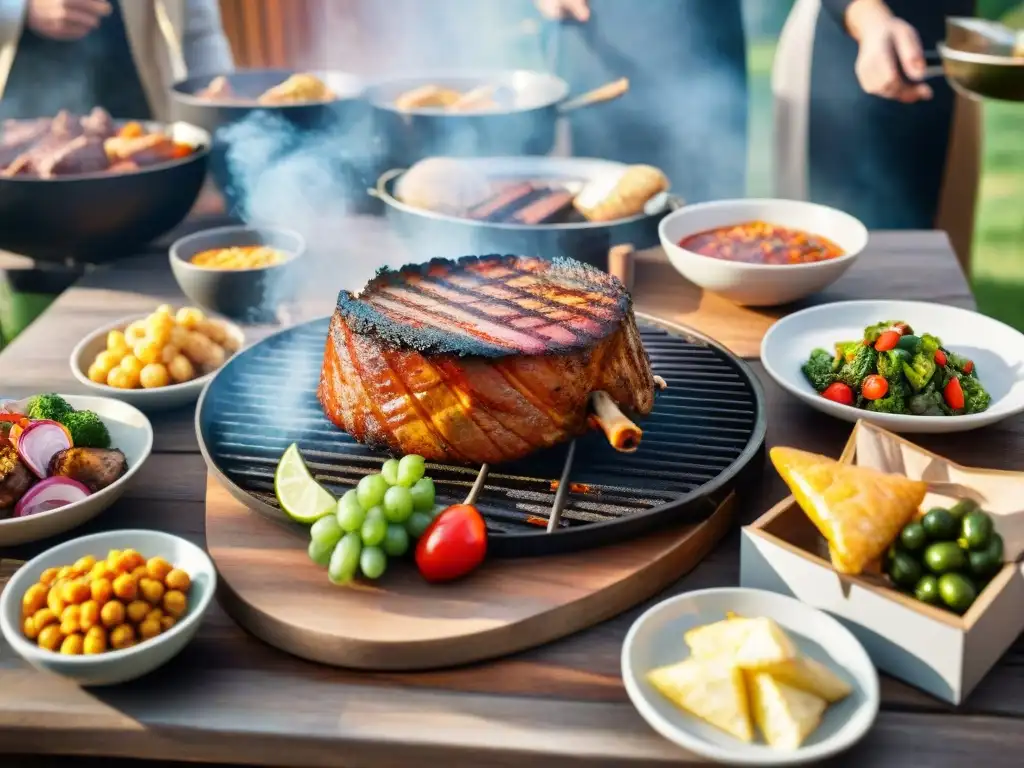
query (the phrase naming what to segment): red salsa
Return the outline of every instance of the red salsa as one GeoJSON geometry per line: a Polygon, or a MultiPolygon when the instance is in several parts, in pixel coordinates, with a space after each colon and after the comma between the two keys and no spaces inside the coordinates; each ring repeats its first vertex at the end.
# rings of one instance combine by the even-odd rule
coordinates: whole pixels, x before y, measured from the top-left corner
{"type": "Polygon", "coordinates": [[[706,256],[731,261],[775,265],[802,264],[832,259],[843,255],[843,251],[834,243],[823,237],[795,229],[778,226],[762,221],[751,221],[710,230],[690,235],[680,240],[679,247],[706,256]]]}

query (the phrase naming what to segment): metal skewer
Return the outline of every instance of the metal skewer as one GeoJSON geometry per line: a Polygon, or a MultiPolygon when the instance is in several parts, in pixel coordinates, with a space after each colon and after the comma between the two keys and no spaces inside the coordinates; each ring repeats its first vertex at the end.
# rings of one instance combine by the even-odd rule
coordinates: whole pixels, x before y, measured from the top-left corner
{"type": "Polygon", "coordinates": [[[550,533],[557,529],[560,521],[560,517],[567,501],[570,490],[570,476],[574,460],[577,441],[573,440],[569,445],[567,454],[551,511],[546,531],[550,533]]]}
{"type": "Polygon", "coordinates": [[[478,497],[484,488],[489,471],[489,464],[482,464],[474,484],[466,498],[464,504],[469,505],[475,505],[478,497]]]}

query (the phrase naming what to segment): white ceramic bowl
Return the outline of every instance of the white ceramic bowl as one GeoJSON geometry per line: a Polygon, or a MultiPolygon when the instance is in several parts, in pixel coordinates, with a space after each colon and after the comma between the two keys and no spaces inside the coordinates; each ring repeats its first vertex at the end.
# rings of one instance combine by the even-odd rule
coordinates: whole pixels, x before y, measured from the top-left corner
{"type": "Polygon", "coordinates": [[[819,291],[836,281],[851,265],[867,244],[868,232],[859,220],[839,210],[807,202],[778,199],[738,199],[686,205],[663,218],[659,225],[659,235],[662,246],[674,268],[690,282],[739,304],[749,306],[774,306],[790,303],[819,291]],[[797,229],[830,239],[844,251],[844,255],[834,259],[798,265],[770,265],[735,262],[706,256],[682,248],[677,244],[684,238],[704,231],[756,220],[797,229]]]}
{"type": "Polygon", "coordinates": [[[743,588],[715,588],[685,593],[656,604],[637,619],[625,638],[621,658],[622,675],[628,695],[642,717],[663,737],[699,755],[731,764],[760,765],[791,765],[818,761],[853,746],[867,731],[877,715],[879,704],[879,684],[876,670],[862,645],[836,619],[793,598],[766,591],[743,588]],[[690,655],[682,635],[691,628],[724,619],[728,610],[744,616],[772,618],[786,631],[802,653],[823,663],[851,684],[853,691],[847,698],[829,707],[816,731],[797,750],[779,750],[758,742],[747,744],[677,708],[646,681],[646,673],[655,668],[679,661],[690,655]]]}
{"type": "Polygon", "coordinates": [[[849,422],[863,419],[893,432],[912,433],[948,433],[965,431],[987,426],[1024,411],[1024,335],[1009,326],[982,314],[941,304],[903,301],[854,301],[828,304],[799,311],[777,321],[764,336],[761,347],[761,360],[766,370],[779,385],[817,410],[849,422]],[[801,368],[814,348],[834,349],[835,342],[860,338],[865,327],[887,320],[904,320],[918,333],[929,333],[940,338],[945,347],[976,362],[978,378],[992,397],[990,407],[982,413],[956,416],[926,416],[881,414],[832,402],[819,395],[802,374],[801,368]]]}
{"type": "Polygon", "coordinates": [[[10,546],[44,539],[70,530],[88,521],[106,509],[121,497],[130,481],[150,455],[153,445],[153,429],[147,417],[133,406],[119,401],[100,397],[69,395],[62,395],[75,410],[93,410],[103,421],[111,435],[112,447],[120,449],[125,455],[128,467],[126,474],[106,488],[80,501],[55,509],[26,516],[0,519],[0,546],[10,546]]]}
{"type": "Polygon", "coordinates": [[[21,567],[10,580],[0,595],[0,631],[14,650],[33,667],[69,678],[85,686],[113,685],[135,679],[160,667],[182,650],[196,633],[214,595],[216,583],[216,572],[211,560],[203,550],[182,538],[163,532],[148,530],[118,530],[99,533],[68,541],[42,553],[21,567]],[[24,637],[21,630],[21,598],[47,568],[68,565],[85,555],[105,556],[109,549],[133,548],[146,558],[159,556],[188,573],[191,578],[188,611],[170,630],[130,648],[93,655],[68,656],[42,649],[24,637]]]}
{"type": "MultiPolygon", "coordinates": [[[[106,349],[106,337],[111,330],[124,330],[133,322],[145,319],[149,315],[138,315],[124,318],[99,329],[85,337],[73,350],[70,359],[70,367],[73,375],[81,384],[97,394],[126,402],[145,412],[156,412],[184,406],[196,402],[204,386],[215,375],[216,370],[187,382],[150,389],[120,389],[97,383],[89,379],[87,373],[90,366],[98,354],[106,349]]],[[[229,321],[219,319],[241,349],[244,344],[244,333],[239,326],[229,321]]]]}

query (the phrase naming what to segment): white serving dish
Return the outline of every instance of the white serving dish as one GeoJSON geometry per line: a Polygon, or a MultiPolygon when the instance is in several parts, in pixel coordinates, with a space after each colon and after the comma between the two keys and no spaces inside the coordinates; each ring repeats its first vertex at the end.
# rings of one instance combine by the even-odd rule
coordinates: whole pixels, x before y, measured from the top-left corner
{"type": "Polygon", "coordinates": [[[160,667],[182,650],[196,633],[214,595],[216,583],[216,571],[208,555],[200,548],[182,538],[164,532],[148,530],[120,530],[99,533],[71,540],[46,551],[22,566],[9,581],[0,596],[0,630],[15,652],[35,668],[67,677],[84,686],[112,685],[135,679],[160,667]],[[132,548],[147,558],[159,556],[189,574],[191,581],[188,612],[168,631],[132,647],[96,655],[68,656],[42,649],[24,637],[21,630],[21,597],[47,568],[68,565],[88,554],[103,558],[109,550],[132,548]]]}
{"type": "Polygon", "coordinates": [[[867,244],[868,234],[863,224],[851,215],[826,206],[800,201],[777,199],[737,199],[687,205],[665,216],[659,224],[659,235],[662,247],[673,266],[683,277],[698,286],[744,306],[774,306],[790,303],[821,290],[837,280],[852,264],[867,244]],[[844,251],[844,255],[830,260],[798,265],[770,265],[735,262],[706,256],[681,248],[678,244],[681,239],[704,231],[755,220],[798,229],[830,239],[844,251]]]}
{"type": "Polygon", "coordinates": [[[873,664],[858,640],[834,618],[793,598],[762,590],[742,588],[715,588],[681,594],[657,604],[639,617],[627,633],[621,656],[622,675],[628,695],[642,717],[662,736],[698,755],[735,765],[792,765],[818,761],[851,747],[869,730],[879,709],[879,681],[873,664]],[[846,680],[854,689],[848,698],[829,706],[817,730],[797,750],[779,750],[758,742],[747,744],[677,708],[646,681],[646,673],[654,668],[682,660],[690,654],[682,636],[688,629],[724,619],[729,610],[746,617],[771,617],[787,632],[802,653],[823,663],[846,680]]]}
{"type": "Polygon", "coordinates": [[[966,431],[993,424],[1024,410],[1024,334],[996,320],[976,312],[940,304],[904,301],[852,301],[832,303],[805,309],[782,318],[769,329],[762,341],[760,358],[767,372],[783,388],[817,410],[846,421],[855,422],[861,419],[896,432],[909,433],[949,433],[966,431]],[[882,414],[832,402],[817,394],[800,369],[814,348],[834,349],[835,342],[860,338],[866,326],[888,320],[905,320],[917,333],[929,333],[940,338],[945,347],[974,361],[979,379],[993,398],[990,407],[982,413],[948,417],[882,414]]]}
{"type": "MultiPolygon", "coordinates": [[[[87,374],[89,367],[98,353],[105,350],[107,334],[113,330],[125,330],[131,323],[147,318],[147,314],[123,318],[95,331],[84,338],[73,350],[70,359],[70,367],[73,375],[80,383],[98,395],[116,399],[128,403],[145,412],[156,412],[189,405],[197,401],[200,393],[208,381],[212,379],[216,370],[187,382],[150,389],[120,389],[97,383],[89,379],[87,374]]],[[[230,321],[219,319],[240,348],[244,345],[245,337],[241,328],[230,321]]]]}
{"type": "MultiPolygon", "coordinates": [[[[130,481],[150,455],[153,445],[153,429],[147,417],[132,405],[108,398],[76,395],[62,395],[75,410],[93,410],[103,421],[111,435],[112,447],[120,449],[125,455],[128,467],[124,476],[106,488],[80,501],[55,509],[26,516],[0,519],[0,546],[11,546],[44,539],[70,530],[88,521],[106,509],[121,497],[130,481]]],[[[18,402],[23,405],[27,399],[18,402]]]]}
{"type": "Polygon", "coordinates": [[[997,532],[1004,537],[1006,563],[963,616],[925,604],[893,588],[883,576],[877,574],[841,575],[833,570],[825,541],[792,497],[786,498],[742,531],[740,584],[794,597],[836,616],[863,644],[877,668],[951,704],[961,704],[1024,630],[1024,572],[1020,563],[1011,562],[1024,552],[1024,507],[1020,500],[1024,474],[959,466],[863,420],[854,429],[840,460],[928,481],[932,489],[924,499],[922,510],[937,506],[947,507],[964,497],[974,498],[993,518],[997,532]]]}

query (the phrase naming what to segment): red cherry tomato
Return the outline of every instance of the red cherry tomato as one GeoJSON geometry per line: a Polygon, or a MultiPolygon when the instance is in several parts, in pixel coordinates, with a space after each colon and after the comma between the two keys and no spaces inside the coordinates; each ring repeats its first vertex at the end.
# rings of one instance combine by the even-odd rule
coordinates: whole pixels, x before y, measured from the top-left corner
{"type": "Polygon", "coordinates": [[[478,510],[472,505],[458,504],[449,507],[441,512],[428,527],[416,544],[415,561],[422,576],[429,582],[445,582],[464,576],[479,566],[485,557],[487,545],[486,524],[478,510]]]}
{"type": "Polygon", "coordinates": [[[861,386],[861,393],[867,400],[877,400],[883,398],[887,394],[889,387],[887,380],[883,377],[879,375],[874,374],[866,377],[861,386]]]}
{"type": "Polygon", "coordinates": [[[894,349],[897,345],[901,337],[900,332],[893,330],[887,330],[880,334],[875,344],[875,350],[880,352],[894,349]]]}
{"type": "Polygon", "coordinates": [[[948,361],[945,353],[941,349],[937,349],[934,354],[934,361],[938,366],[942,367],[946,366],[948,361]]]}
{"type": "Polygon", "coordinates": [[[974,362],[969,360],[965,362],[963,368],[963,372],[968,375],[970,375],[974,369],[974,362]]]}
{"type": "Polygon", "coordinates": [[[832,401],[846,405],[852,405],[854,401],[853,390],[847,384],[840,382],[835,382],[830,385],[822,392],[822,396],[832,401]]]}
{"type": "Polygon", "coordinates": [[[943,393],[946,404],[953,410],[960,410],[964,408],[965,402],[964,394],[960,383],[958,379],[954,377],[949,380],[944,389],[943,393]]]}

